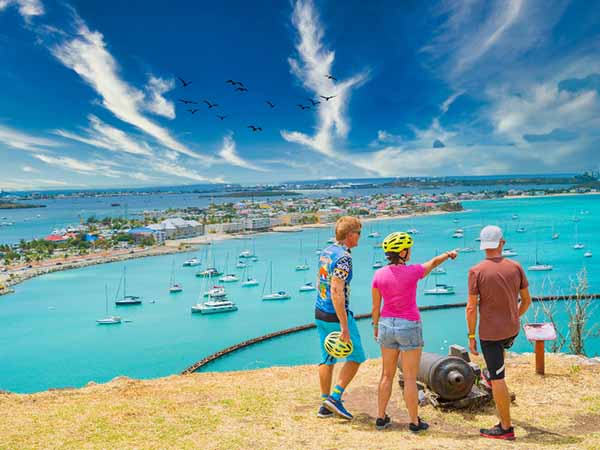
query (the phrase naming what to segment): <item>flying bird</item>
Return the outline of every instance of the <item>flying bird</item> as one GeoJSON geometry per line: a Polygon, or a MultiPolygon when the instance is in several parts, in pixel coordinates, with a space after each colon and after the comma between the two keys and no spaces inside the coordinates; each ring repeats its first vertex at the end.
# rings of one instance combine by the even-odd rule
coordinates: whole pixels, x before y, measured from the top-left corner
{"type": "Polygon", "coordinates": [[[252,130],[252,132],[263,131],[261,127],[259,127],[252,125],[248,125],[250,126],[246,126],[252,130]]]}
{"type": "Polygon", "coordinates": [[[274,108],[275,106],[272,102],[267,100],[266,102],[267,104],[270,108],[274,108]]]}
{"type": "Polygon", "coordinates": [[[326,74],[328,75],[325,75],[325,77],[331,80],[336,81],[337,81],[337,79],[331,75],[330,74],[326,74]]]}
{"type": "Polygon", "coordinates": [[[237,83],[237,82],[231,79],[229,79],[225,82],[228,84],[234,85],[234,87],[237,83]]]}
{"type": "Polygon", "coordinates": [[[180,81],[182,83],[182,87],[184,88],[188,86],[188,85],[192,83],[192,81],[187,81],[181,78],[182,77],[177,77],[180,81]]]}
{"type": "Polygon", "coordinates": [[[188,109],[187,111],[191,113],[192,114],[194,114],[200,110],[198,109],[188,109]]]}
{"type": "Polygon", "coordinates": [[[234,90],[237,91],[242,92],[246,92],[249,90],[246,87],[242,86],[239,87],[234,90]]]}
{"type": "Polygon", "coordinates": [[[326,101],[328,101],[333,98],[337,96],[336,95],[330,96],[326,96],[320,95],[319,97],[323,98],[326,101]]]}
{"type": "Polygon", "coordinates": [[[203,102],[207,104],[210,110],[211,109],[214,107],[218,107],[219,105],[215,103],[211,103],[211,102],[207,100],[203,100],[203,102]]]}
{"type": "Polygon", "coordinates": [[[218,117],[221,121],[225,119],[225,118],[229,116],[223,115],[224,116],[220,115],[216,115],[216,117],[218,117]]]}
{"type": "Polygon", "coordinates": [[[312,99],[309,98],[310,103],[311,101],[312,106],[315,106],[321,103],[320,101],[316,101],[312,99]]]}
{"type": "Polygon", "coordinates": [[[297,104],[297,105],[301,110],[310,109],[311,109],[310,106],[306,106],[301,104],[297,104]]]}
{"type": "Polygon", "coordinates": [[[181,102],[187,105],[188,104],[196,104],[199,102],[183,99],[177,99],[181,102]]]}

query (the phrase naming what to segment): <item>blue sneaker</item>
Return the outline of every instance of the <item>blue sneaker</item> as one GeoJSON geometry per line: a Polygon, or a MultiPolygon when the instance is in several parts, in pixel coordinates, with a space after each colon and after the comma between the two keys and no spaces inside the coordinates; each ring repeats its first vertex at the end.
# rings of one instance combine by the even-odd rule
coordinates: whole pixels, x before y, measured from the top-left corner
{"type": "Polygon", "coordinates": [[[329,410],[323,405],[321,405],[318,411],[317,416],[320,418],[328,418],[333,417],[334,413],[329,410]]]}
{"type": "Polygon", "coordinates": [[[323,405],[330,411],[336,413],[342,417],[349,420],[353,419],[353,415],[344,408],[342,400],[337,400],[330,396],[324,401],[323,405]]]}

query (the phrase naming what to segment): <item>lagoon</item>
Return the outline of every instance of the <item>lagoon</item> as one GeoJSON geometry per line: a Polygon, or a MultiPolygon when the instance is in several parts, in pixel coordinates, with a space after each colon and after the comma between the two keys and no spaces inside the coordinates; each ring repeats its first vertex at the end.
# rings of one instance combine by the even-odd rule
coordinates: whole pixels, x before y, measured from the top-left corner
{"type": "MultiPolygon", "coordinates": [[[[199,268],[182,268],[182,261],[197,254],[206,266],[204,251],[134,260],[126,262],[128,293],[144,296],[143,305],[118,309],[118,314],[132,321],[115,326],[97,326],[95,320],[104,316],[104,289],[107,284],[113,298],[125,263],[114,263],[49,274],[16,286],[16,293],[0,298],[0,389],[18,392],[32,392],[53,388],[84,385],[90,381],[105,382],[120,374],[141,379],[175,374],[213,352],[250,338],[313,321],[314,293],[298,293],[299,285],[316,277],[314,271],[296,273],[293,267],[301,261],[300,240],[309,263],[316,265],[316,248],[323,246],[332,233],[332,228],[306,229],[299,233],[269,233],[255,236],[255,246],[259,261],[252,266],[252,274],[261,282],[259,287],[242,289],[238,282],[227,285],[230,297],[239,307],[238,312],[211,316],[191,315],[190,306],[198,301],[202,283],[193,273],[199,268]],[[287,289],[293,295],[290,301],[262,302],[260,296],[270,260],[274,267],[274,289],[287,289]],[[181,294],[168,294],[168,288],[173,260],[177,279],[185,287],[181,294]]],[[[368,231],[377,231],[383,236],[391,231],[413,227],[419,229],[413,254],[413,262],[421,262],[434,256],[435,252],[464,246],[463,240],[450,237],[456,227],[464,228],[467,245],[476,247],[475,239],[482,224],[495,223],[504,228],[508,245],[520,253],[516,258],[524,267],[534,263],[536,248],[540,259],[555,266],[552,272],[528,273],[532,295],[568,294],[575,274],[586,267],[590,292],[600,292],[600,239],[596,230],[600,229],[600,195],[463,202],[467,212],[407,219],[366,222],[361,242],[354,252],[355,276],[352,285],[351,307],[356,314],[370,311],[370,285],[373,258],[383,258],[381,250],[372,248],[378,239],[367,238],[368,231]],[[582,250],[573,250],[575,226],[574,217],[578,217],[577,227],[580,241],[595,255],[584,259],[582,250]],[[551,240],[553,228],[561,235],[558,240],[551,240]],[[526,233],[515,233],[518,227],[526,227],[526,233]]],[[[205,370],[236,370],[282,364],[310,364],[318,361],[317,340],[313,330],[255,346],[211,364],[205,370]]],[[[449,343],[465,344],[464,310],[423,312],[426,351],[446,352],[449,343]]],[[[422,281],[418,291],[418,302],[422,305],[465,301],[467,270],[481,258],[481,252],[461,254],[456,261],[446,263],[447,275],[440,276],[438,281],[456,285],[456,296],[423,296],[423,290],[435,282],[432,277],[422,281]]],[[[216,264],[222,269],[228,259],[228,271],[242,272],[234,268],[237,254],[252,245],[250,239],[232,239],[211,245],[216,264]]],[[[379,357],[378,347],[371,337],[369,320],[360,324],[368,356],[379,357]]],[[[586,347],[590,356],[600,355],[600,338],[589,339],[586,347]]],[[[517,351],[531,351],[531,346],[521,335],[513,348],[517,351]]],[[[600,314],[596,306],[590,323],[600,322],[600,314]]],[[[529,320],[534,320],[536,306],[528,314],[529,320]]],[[[557,308],[563,312],[566,305],[563,301],[557,308]]]]}

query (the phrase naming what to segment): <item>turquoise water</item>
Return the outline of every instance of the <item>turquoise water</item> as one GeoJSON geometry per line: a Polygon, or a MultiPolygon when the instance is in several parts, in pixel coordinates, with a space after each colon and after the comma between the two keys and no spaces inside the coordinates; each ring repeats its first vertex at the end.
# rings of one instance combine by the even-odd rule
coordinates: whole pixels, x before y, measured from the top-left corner
{"type": "MultiPolygon", "coordinates": [[[[294,266],[300,262],[300,239],[309,262],[316,263],[315,249],[324,245],[332,229],[308,229],[300,233],[260,235],[256,237],[256,251],[260,259],[251,269],[262,285],[255,288],[241,288],[238,283],[228,284],[231,299],[237,302],[239,309],[236,313],[210,316],[192,315],[189,307],[198,301],[202,281],[194,276],[195,268],[182,268],[181,263],[195,253],[204,260],[204,251],[127,261],[128,293],[144,296],[145,302],[141,306],[120,308],[118,314],[133,322],[112,326],[96,326],[95,320],[105,315],[104,287],[107,283],[113,296],[122,273],[123,263],[107,264],[46,275],[17,286],[15,294],[0,298],[0,389],[21,392],[40,391],[51,387],[82,386],[89,381],[104,382],[120,374],[143,379],[176,373],[211,353],[249,338],[312,321],[315,293],[298,293],[299,286],[315,277],[314,272],[294,272],[294,266]],[[262,302],[260,297],[269,261],[274,263],[274,289],[285,289],[292,293],[292,299],[284,302],[262,302]],[[184,293],[171,295],[167,292],[173,258],[177,266],[176,277],[184,286],[184,293]]],[[[573,275],[586,266],[590,292],[600,292],[600,239],[595,233],[600,227],[600,196],[582,196],[472,202],[464,203],[470,212],[367,223],[360,244],[354,251],[355,275],[352,285],[352,309],[357,313],[370,312],[370,286],[373,257],[383,257],[373,246],[375,239],[367,239],[368,232],[376,230],[383,235],[395,229],[419,228],[413,255],[414,262],[421,262],[433,256],[435,252],[463,246],[463,241],[451,238],[454,229],[460,226],[466,231],[467,245],[476,246],[475,238],[482,224],[495,223],[505,228],[508,245],[519,252],[517,259],[525,266],[533,263],[537,243],[540,260],[555,266],[551,273],[528,273],[532,295],[568,293],[573,275]],[[591,259],[583,258],[583,251],[573,250],[575,226],[573,216],[581,217],[578,223],[579,240],[595,253],[591,259]],[[551,241],[553,224],[561,239],[551,241]],[[514,233],[517,226],[527,227],[527,233],[514,233]],[[511,220],[513,214],[519,214],[519,220],[511,220]]],[[[209,366],[206,370],[232,370],[282,364],[308,364],[318,361],[317,340],[313,330],[246,349],[209,366]]],[[[450,343],[464,343],[465,328],[463,309],[423,313],[427,351],[445,351],[450,343]]],[[[467,269],[481,258],[481,252],[460,255],[458,259],[445,265],[448,273],[437,280],[456,285],[456,296],[435,297],[422,295],[423,289],[434,284],[434,279],[424,280],[419,288],[418,301],[421,305],[465,301],[467,269]]],[[[235,257],[241,250],[252,247],[250,240],[229,240],[212,245],[217,265],[222,268],[228,255],[229,271],[234,271],[235,257]]],[[[367,319],[361,323],[367,354],[378,357],[378,349],[370,334],[370,327],[367,319]]],[[[600,339],[596,338],[586,344],[590,355],[600,355],[600,339]]],[[[531,346],[521,336],[514,347],[518,351],[531,351],[531,346]]],[[[596,307],[591,322],[598,322],[600,315],[596,307]]],[[[563,311],[566,303],[556,304],[559,311],[563,311]]]]}

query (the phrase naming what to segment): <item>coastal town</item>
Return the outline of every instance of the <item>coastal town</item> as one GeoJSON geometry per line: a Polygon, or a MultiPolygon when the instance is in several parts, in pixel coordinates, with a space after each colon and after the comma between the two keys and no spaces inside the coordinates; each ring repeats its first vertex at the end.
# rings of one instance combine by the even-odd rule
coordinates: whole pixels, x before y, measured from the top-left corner
{"type": "Polygon", "coordinates": [[[358,196],[307,197],[299,195],[281,197],[277,195],[242,198],[235,202],[216,203],[213,199],[207,207],[187,207],[182,209],[148,210],[126,216],[100,218],[92,216],[60,229],[49,230],[46,236],[28,241],[23,240],[15,244],[0,244],[0,295],[12,292],[11,286],[30,278],[48,272],[137,257],[148,256],[189,250],[191,245],[207,244],[212,241],[254,233],[274,231],[279,232],[301,231],[303,226],[324,227],[332,225],[341,215],[351,215],[370,220],[463,211],[462,201],[534,196],[596,193],[597,189],[588,187],[573,187],[564,192],[540,189],[524,191],[515,188],[507,191],[444,193],[382,193],[358,196]]]}

